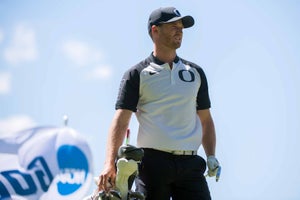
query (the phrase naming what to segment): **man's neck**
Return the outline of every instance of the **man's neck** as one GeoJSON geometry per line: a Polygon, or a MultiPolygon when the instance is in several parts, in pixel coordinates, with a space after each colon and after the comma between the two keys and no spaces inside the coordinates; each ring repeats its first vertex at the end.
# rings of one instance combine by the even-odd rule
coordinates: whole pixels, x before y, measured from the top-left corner
{"type": "Polygon", "coordinates": [[[166,50],[162,49],[154,48],[153,55],[161,61],[167,63],[172,67],[173,62],[176,56],[176,50],[166,50]]]}

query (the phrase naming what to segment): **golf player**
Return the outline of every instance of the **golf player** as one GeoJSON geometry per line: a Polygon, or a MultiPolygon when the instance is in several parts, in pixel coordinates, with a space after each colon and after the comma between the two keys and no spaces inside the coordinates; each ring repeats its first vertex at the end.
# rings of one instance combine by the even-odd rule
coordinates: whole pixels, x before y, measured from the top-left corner
{"type": "Polygon", "coordinates": [[[215,156],[216,136],[213,120],[210,111],[211,104],[209,96],[207,79],[202,68],[197,65],[178,56],[176,51],[181,45],[183,34],[183,29],[194,26],[194,18],[190,16],[182,16],[175,7],[163,7],[155,10],[150,14],[148,22],[148,32],[153,42],[153,50],[148,57],[126,71],[122,78],[116,103],[116,109],[109,132],[106,151],[106,158],[103,170],[99,176],[99,182],[98,189],[108,191],[110,187],[115,186],[116,169],[115,164],[118,149],[122,143],[133,113],[135,114],[139,123],[137,146],[143,148],[144,156],[139,166],[138,177],[136,181],[136,190],[145,194],[147,200],[189,200],[210,200],[211,197],[204,173],[208,165],[208,175],[212,177],[216,175],[219,168],[219,163],[215,156]],[[202,145],[206,154],[207,160],[197,154],[198,148],[202,145]]]}

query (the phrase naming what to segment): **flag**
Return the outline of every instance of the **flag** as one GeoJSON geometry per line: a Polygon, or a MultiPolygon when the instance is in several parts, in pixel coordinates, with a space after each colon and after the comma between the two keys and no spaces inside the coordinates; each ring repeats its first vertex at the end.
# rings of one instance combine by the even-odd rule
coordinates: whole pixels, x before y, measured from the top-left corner
{"type": "Polygon", "coordinates": [[[6,138],[0,138],[0,199],[3,200],[78,200],[85,196],[89,189],[93,177],[92,156],[89,146],[84,138],[76,131],[68,127],[59,128],[55,127],[37,127],[31,129],[25,130],[6,138]]]}

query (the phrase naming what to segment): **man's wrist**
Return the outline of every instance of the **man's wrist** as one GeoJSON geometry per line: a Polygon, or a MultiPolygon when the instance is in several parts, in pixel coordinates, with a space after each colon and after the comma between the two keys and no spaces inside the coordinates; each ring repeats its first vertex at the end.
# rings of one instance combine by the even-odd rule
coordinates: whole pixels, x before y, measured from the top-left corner
{"type": "Polygon", "coordinates": [[[207,159],[214,158],[215,158],[215,155],[213,154],[211,154],[207,156],[207,159]]]}

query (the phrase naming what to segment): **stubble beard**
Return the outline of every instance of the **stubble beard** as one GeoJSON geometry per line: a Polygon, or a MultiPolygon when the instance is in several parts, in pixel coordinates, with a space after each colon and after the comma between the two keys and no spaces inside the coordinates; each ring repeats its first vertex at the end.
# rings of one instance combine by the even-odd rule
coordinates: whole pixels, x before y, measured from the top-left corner
{"type": "Polygon", "coordinates": [[[176,35],[174,36],[174,40],[173,44],[175,48],[176,49],[177,49],[181,46],[182,40],[182,36],[178,35],[176,35]]]}

